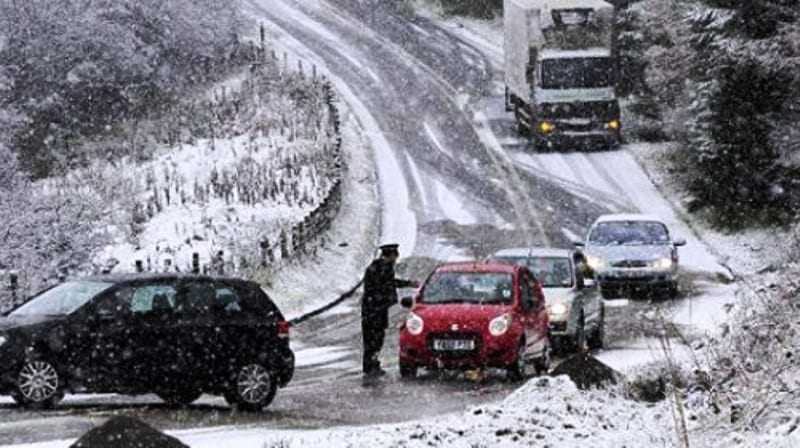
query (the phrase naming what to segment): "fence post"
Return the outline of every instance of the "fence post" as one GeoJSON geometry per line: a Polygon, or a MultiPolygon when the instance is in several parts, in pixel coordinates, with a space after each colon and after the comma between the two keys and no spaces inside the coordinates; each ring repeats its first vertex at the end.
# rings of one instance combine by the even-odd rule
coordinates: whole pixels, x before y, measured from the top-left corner
{"type": "Polygon", "coordinates": [[[300,237],[299,224],[292,228],[292,239],[291,243],[292,247],[292,253],[293,255],[297,253],[299,247],[300,237]]]}
{"type": "Polygon", "coordinates": [[[19,285],[18,284],[18,274],[14,273],[9,273],[9,287],[11,294],[12,302],[16,304],[17,297],[17,293],[19,285]]]}
{"type": "Polygon", "coordinates": [[[261,251],[261,267],[267,267],[272,261],[273,254],[271,248],[269,239],[265,239],[261,241],[260,245],[261,251]]]}
{"type": "Polygon", "coordinates": [[[212,261],[211,272],[217,275],[224,275],[225,268],[224,253],[223,251],[218,251],[218,252],[212,261]]]}
{"type": "Polygon", "coordinates": [[[197,275],[200,273],[200,260],[199,253],[194,252],[192,256],[192,274],[197,275]]]}
{"type": "Polygon", "coordinates": [[[284,230],[281,230],[280,241],[281,260],[285,260],[288,256],[288,245],[287,236],[284,230]]]}

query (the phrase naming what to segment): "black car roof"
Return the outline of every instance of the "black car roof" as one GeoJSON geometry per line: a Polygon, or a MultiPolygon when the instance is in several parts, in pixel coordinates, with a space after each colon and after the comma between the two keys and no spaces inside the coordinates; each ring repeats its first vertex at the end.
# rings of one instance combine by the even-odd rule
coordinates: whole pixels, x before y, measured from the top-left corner
{"type": "Polygon", "coordinates": [[[93,281],[118,284],[122,283],[143,281],[188,280],[207,280],[256,285],[255,282],[233,277],[223,276],[199,275],[176,273],[140,273],[136,274],[105,274],[69,279],[75,281],[93,281]]]}

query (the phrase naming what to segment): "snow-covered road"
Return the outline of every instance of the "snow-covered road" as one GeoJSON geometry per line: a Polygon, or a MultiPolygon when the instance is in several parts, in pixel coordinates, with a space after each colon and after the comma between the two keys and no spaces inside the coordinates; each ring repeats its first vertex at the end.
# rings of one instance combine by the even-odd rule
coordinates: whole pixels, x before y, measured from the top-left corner
{"type": "MultiPolygon", "coordinates": [[[[502,111],[502,92],[497,83],[497,46],[484,36],[461,37],[432,20],[418,17],[410,19],[392,12],[389,2],[364,2],[356,0],[246,0],[245,9],[251,17],[266,24],[270,44],[314,63],[334,81],[341,96],[356,116],[375,152],[383,202],[382,225],[384,239],[397,240],[412,259],[448,260],[476,254],[483,255],[506,246],[547,243],[566,247],[602,213],[637,210],[658,215],[670,224],[674,232],[690,241],[682,256],[683,265],[712,277],[726,272],[656,189],[632,154],[636,147],[605,153],[534,153],[516,137],[510,117],[502,111]]],[[[73,437],[93,422],[121,411],[140,416],[159,427],[169,429],[230,425],[289,429],[399,422],[463,410],[466,406],[499,400],[511,393],[516,386],[494,378],[483,384],[432,376],[410,383],[402,383],[393,375],[377,388],[362,388],[359,374],[360,328],[356,306],[315,318],[294,331],[299,368],[296,380],[279,394],[274,406],[263,416],[231,415],[220,399],[207,397],[187,410],[171,410],[153,398],[96,397],[41,417],[17,412],[0,402],[0,443],[23,442],[73,437]]],[[[609,342],[611,348],[600,355],[614,366],[628,367],[654,358],[652,340],[618,338],[609,342]]],[[[676,314],[690,323],[709,324],[709,319],[695,317],[692,296],[677,305],[676,314]]],[[[390,331],[383,362],[394,371],[397,347],[396,333],[390,331]]],[[[622,307],[610,325],[623,328],[632,312],[622,307]]],[[[713,283],[700,310],[718,309],[713,283]]],[[[241,435],[259,437],[263,428],[241,435]]]]}

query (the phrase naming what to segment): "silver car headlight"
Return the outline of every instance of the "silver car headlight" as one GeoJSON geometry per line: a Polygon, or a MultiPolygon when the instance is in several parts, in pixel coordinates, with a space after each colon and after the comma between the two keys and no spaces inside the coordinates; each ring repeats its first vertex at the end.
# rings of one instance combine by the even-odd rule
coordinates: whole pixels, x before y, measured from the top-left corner
{"type": "Polygon", "coordinates": [[[568,314],[570,309],[566,304],[562,303],[556,303],[549,308],[549,313],[553,318],[557,318],[559,320],[564,317],[568,314]]]}
{"type": "Polygon", "coordinates": [[[659,270],[668,270],[672,268],[673,266],[673,260],[670,258],[662,258],[657,260],[656,260],[651,263],[651,267],[652,267],[659,270]]]}
{"type": "Polygon", "coordinates": [[[607,267],[607,263],[605,259],[596,256],[588,255],[587,254],[586,259],[587,265],[594,271],[605,269],[607,267]]]}

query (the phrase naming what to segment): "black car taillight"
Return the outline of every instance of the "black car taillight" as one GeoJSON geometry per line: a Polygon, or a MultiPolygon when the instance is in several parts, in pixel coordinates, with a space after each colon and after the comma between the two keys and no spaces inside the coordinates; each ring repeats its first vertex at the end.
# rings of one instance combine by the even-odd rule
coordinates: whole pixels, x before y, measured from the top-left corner
{"type": "Polygon", "coordinates": [[[279,321],[278,324],[278,337],[282,339],[288,339],[290,335],[290,328],[291,326],[289,322],[285,321],[279,321]]]}

